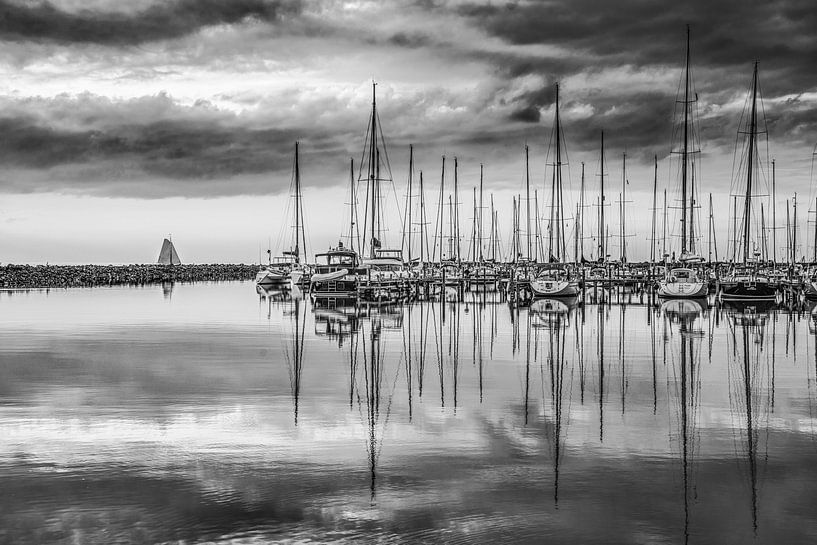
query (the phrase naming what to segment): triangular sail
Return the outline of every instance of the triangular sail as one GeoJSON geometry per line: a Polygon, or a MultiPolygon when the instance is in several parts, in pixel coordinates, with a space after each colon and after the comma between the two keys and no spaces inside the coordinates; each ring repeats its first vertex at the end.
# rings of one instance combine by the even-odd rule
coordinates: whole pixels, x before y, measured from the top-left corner
{"type": "Polygon", "coordinates": [[[180,265],[181,263],[180,259],[173,244],[169,239],[165,238],[158,258],[157,263],[163,265],[180,265]]]}

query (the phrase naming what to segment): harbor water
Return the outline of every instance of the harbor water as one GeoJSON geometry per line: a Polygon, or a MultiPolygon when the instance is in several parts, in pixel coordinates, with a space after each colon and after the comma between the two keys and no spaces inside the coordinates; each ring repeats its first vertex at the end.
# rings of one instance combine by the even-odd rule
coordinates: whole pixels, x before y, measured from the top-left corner
{"type": "Polygon", "coordinates": [[[587,543],[814,543],[817,539],[817,329],[808,304],[791,311],[774,306],[727,306],[705,301],[650,302],[641,297],[582,307],[571,301],[538,300],[528,307],[511,307],[492,293],[466,293],[462,300],[415,303],[408,305],[319,307],[285,292],[258,292],[250,281],[0,292],[0,543],[266,543],[270,542],[587,543]]]}

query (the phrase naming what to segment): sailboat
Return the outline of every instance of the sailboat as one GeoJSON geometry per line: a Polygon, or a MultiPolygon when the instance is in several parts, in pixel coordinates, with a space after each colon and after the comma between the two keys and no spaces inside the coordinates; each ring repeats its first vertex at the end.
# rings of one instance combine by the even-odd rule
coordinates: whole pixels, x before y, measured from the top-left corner
{"type": "Polygon", "coordinates": [[[555,98],[555,120],[554,127],[555,161],[552,165],[554,169],[552,177],[549,246],[549,264],[542,265],[535,278],[531,280],[530,287],[535,297],[576,297],[579,292],[578,282],[571,276],[571,272],[564,262],[566,258],[566,249],[564,227],[564,215],[562,181],[562,149],[564,145],[562,141],[563,132],[561,126],[559,107],[559,85],[557,82],[555,98]]]}
{"type": "Polygon", "coordinates": [[[752,232],[753,199],[757,197],[756,191],[762,167],[758,151],[758,134],[765,134],[765,118],[760,128],[758,122],[759,115],[758,104],[760,92],[758,82],[758,65],[755,61],[749,101],[747,105],[749,111],[745,127],[740,127],[740,132],[747,135],[745,153],[742,149],[735,162],[737,171],[732,179],[739,180],[741,167],[745,168],[742,218],[738,227],[736,210],[734,241],[734,259],[736,263],[721,282],[721,299],[726,300],[772,300],[776,298],[775,287],[769,280],[768,276],[760,271],[757,256],[761,254],[756,251],[750,254],[752,232]],[[741,233],[736,233],[739,226],[741,233]]]}
{"type": "Polygon", "coordinates": [[[316,255],[317,267],[311,278],[310,291],[314,300],[329,300],[362,298],[380,302],[392,300],[403,276],[407,276],[402,258],[402,249],[383,249],[383,219],[381,182],[392,181],[388,157],[385,150],[385,141],[380,127],[376,98],[376,84],[372,83],[372,107],[366,134],[366,139],[358,175],[358,184],[366,183],[363,241],[360,247],[361,254],[368,252],[365,258],[354,249],[355,218],[359,219],[356,210],[355,183],[352,177],[351,223],[349,236],[351,247],[344,247],[342,243],[326,252],[316,255]],[[387,177],[381,177],[381,167],[385,167],[387,177]]]}
{"type": "Polygon", "coordinates": [[[366,274],[359,279],[362,296],[368,299],[380,301],[389,301],[398,297],[409,274],[403,260],[402,248],[384,248],[385,216],[382,204],[384,200],[382,189],[384,183],[393,181],[385,141],[377,111],[376,92],[376,83],[372,82],[372,107],[358,179],[358,183],[366,182],[366,210],[364,216],[364,241],[362,251],[369,250],[361,259],[361,266],[367,269],[366,274]]]}
{"type": "Polygon", "coordinates": [[[156,264],[165,265],[180,265],[181,262],[177,252],[170,238],[165,238],[156,264]]]}
{"type": "Polygon", "coordinates": [[[678,101],[683,107],[681,134],[681,149],[672,153],[679,154],[681,161],[681,266],[666,270],[664,279],[659,282],[658,296],[665,298],[697,298],[706,297],[708,290],[708,283],[692,265],[704,261],[696,255],[694,228],[695,223],[694,174],[695,163],[690,157],[697,152],[694,148],[695,138],[694,110],[690,106],[697,101],[697,95],[692,87],[690,68],[690,37],[689,26],[687,26],[686,59],[683,80],[684,87],[683,100],[678,101]]]}
{"type": "Polygon", "coordinates": [[[300,181],[299,152],[299,142],[296,141],[293,168],[294,206],[294,230],[292,244],[289,250],[283,251],[281,255],[269,261],[267,265],[261,268],[256,275],[256,285],[265,288],[279,287],[283,288],[300,284],[307,271],[301,262],[301,242],[306,248],[305,232],[303,222],[303,211],[300,181]]]}

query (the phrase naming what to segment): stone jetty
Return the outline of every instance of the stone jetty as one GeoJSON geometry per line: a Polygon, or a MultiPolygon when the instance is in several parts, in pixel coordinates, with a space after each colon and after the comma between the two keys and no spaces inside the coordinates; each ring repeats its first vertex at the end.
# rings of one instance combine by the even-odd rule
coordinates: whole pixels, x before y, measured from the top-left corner
{"type": "Polygon", "coordinates": [[[259,265],[233,264],[200,264],[170,265],[147,264],[121,265],[8,265],[0,266],[0,289],[55,288],[105,286],[129,284],[147,284],[174,281],[186,282],[203,281],[252,280],[259,269],[259,265]]]}

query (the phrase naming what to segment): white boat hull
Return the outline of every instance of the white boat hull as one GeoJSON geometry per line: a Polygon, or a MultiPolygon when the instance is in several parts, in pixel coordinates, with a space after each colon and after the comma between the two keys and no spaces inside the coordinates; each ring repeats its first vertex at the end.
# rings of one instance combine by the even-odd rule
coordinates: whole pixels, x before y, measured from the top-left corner
{"type": "Polygon", "coordinates": [[[658,293],[659,297],[670,298],[698,299],[706,296],[708,292],[708,287],[706,282],[673,282],[661,281],[659,285],[658,293]]]}
{"type": "Polygon", "coordinates": [[[534,280],[531,280],[530,285],[534,297],[573,297],[578,295],[579,291],[578,283],[573,281],[534,280]]]}
{"type": "Polygon", "coordinates": [[[288,274],[281,271],[277,271],[273,269],[265,269],[259,271],[256,276],[256,284],[260,286],[271,286],[282,285],[288,283],[288,274]]]}

